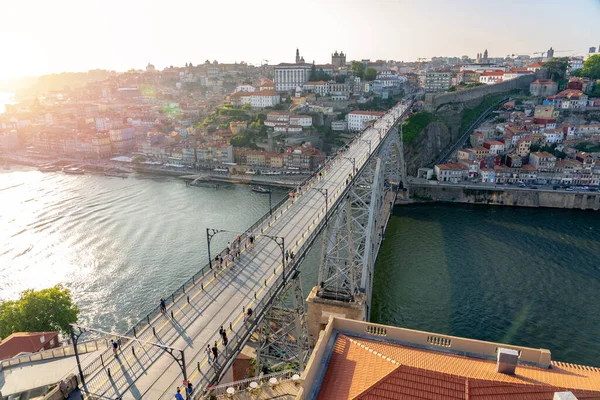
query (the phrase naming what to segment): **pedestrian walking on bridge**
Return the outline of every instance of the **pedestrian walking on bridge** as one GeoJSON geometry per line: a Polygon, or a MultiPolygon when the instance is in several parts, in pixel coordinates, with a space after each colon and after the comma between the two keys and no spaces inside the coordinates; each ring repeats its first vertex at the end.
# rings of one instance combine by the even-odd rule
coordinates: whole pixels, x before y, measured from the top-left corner
{"type": "Polygon", "coordinates": [[[113,352],[114,356],[117,357],[118,357],[118,343],[115,341],[111,339],[111,345],[113,352]]]}
{"type": "Polygon", "coordinates": [[[287,262],[289,258],[289,250],[286,250],[285,255],[285,261],[287,262]]]}
{"type": "Polygon", "coordinates": [[[180,388],[178,386],[177,391],[175,395],[175,399],[178,400],[184,400],[184,399],[180,392],[180,388]]]}
{"type": "Polygon", "coordinates": [[[214,360],[216,364],[218,357],[218,350],[217,343],[215,340],[214,345],[212,348],[212,352],[214,356],[214,360]]]}
{"type": "Polygon", "coordinates": [[[166,303],[163,297],[162,299],[161,297],[160,302],[160,307],[161,311],[163,314],[166,313],[166,303]]]}
{"type": "Polygon", "coordinates": [[[209,363],[211,360],[211,356],[212,354],[210,345],[207,345],[206,352],[208,359],[209,363]]]}

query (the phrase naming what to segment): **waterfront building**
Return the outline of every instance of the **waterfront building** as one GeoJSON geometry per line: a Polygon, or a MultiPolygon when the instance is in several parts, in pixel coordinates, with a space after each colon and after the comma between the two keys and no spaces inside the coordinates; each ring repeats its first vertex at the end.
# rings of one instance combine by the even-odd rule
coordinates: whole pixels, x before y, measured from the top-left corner
{"type": "Polygon", "coordinates": [[[384,115],[384,112],[355,110],[347,114],[348,130],[353,131],[362,131],[368,124],[370,122],[379,118],[384,115]]]}
{"type": "Polygon", "coordinates": [[[469,168],[465,165],[461,163],[448,163],[446,164],[441,164],[435,165],[434,170],[436,177],[439,182],[449,182],[456,183],[465,180],[468,176],[469,168]]]}
{"type": "Polygon", "coordinates": [[[260,90],[262,91],[250,92],[241,91],[233,94],[230,97],[231,104],[235,106],[242,106],[247,104],[256,109],[268,107],[272,107],[280,103],[280,95],[274,91],[260,90]]]}
{"type": "Polygon", "coordinates": [[[482,83],[489,84],[487,85],[498,83],[503,81],[503,77],[505,73],[502,71],[485,71],[487,72],[483,72],[479,78],[479,82],[482,83]]]}
{"type": "Polygon", "coordinates": [[[554,155],[547,152],[531,152],[529,155],[529,165],[535,167],[535,169],[541,172],[552,172],[555,168],[557,159],[554,155]]]}
{"type": "Polygon", "coordinates": [[[25,354],[36,353],[41,351],[59,347],[61,344],[59,340],[59,331],[53,332],[16,332],[3,339],[0,343],[0,360],[8,359],[16,356],[22,353],[25,354]]]}

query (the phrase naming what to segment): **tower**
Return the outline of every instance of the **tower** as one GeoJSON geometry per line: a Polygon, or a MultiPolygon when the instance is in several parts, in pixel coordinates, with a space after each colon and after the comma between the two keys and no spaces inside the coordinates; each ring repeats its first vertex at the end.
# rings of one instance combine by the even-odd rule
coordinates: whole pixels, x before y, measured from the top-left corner
{"type": "Polygon", "coordinates": [[[552,47],[547,51],[547,59],[549,59],[553,58],[554,51],[552,47]]]}
{"type": "Polygon", "coordinates": [[[300,58],[299,49],[297,48],[296,52],[296,56],[295,61],[296,63],[300,63],[300,58]]]}
{"type": "Polygon", "coordinates": [[[487,62],[488,58],[488,51],[486,48],[483,55],[484,62],[487,62]]]}

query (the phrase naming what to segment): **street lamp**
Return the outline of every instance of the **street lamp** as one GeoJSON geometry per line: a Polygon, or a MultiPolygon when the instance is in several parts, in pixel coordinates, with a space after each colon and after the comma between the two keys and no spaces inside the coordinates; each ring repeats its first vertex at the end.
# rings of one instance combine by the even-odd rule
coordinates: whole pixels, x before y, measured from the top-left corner
{"type": "Polygon", "coordinates": [[[355,174],[356,173],[355,158],[346,157],[342,157],[342,158],[347,160],[351,162],[353,166],[353,173],[351,174],[355,174]]]}
{"type": "Polygon", "coordinates": [[[369,156],[371,153],[371,140],[363,139],[357,139],[360,141],[367,143],[369,146],[369,156]]]}
{"type": "Polygon", "coordinates": [[[328,222],[328,189],[326,188],[312,188],[312,189],[320,192],[325,198],[325,204],[326,208],[325,213],[326,211],[325,220],[325,226],[327,226],[328,222]]]}
{"type": "Polygon", "coordinates": [[[282,260],[283,276],[285,280],[285,241],[284,237],[280,236],[274,236],[268,235],[263,233],[262,236],[264,236],[272,240],[279,246],[282,253],[282,260]]]}

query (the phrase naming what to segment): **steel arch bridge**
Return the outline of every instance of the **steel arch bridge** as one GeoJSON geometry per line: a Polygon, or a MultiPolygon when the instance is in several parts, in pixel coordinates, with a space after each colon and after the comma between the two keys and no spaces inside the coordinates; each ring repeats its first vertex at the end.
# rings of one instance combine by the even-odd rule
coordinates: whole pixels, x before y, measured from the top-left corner
{"type": "Polygon", "coordinates": [[[362,320],[369,317],[374,264],[396,196],[408,194],[402,189],[405,176],[402,142],[397,125],[411,108],[412,102],[398,104],[356,136],[348,146],[326,161],[317,175],[303,182],[298,196],[283,199],[245,232],[232,232],[225,229],[206,229],[208,247],[216,234],[230,235],[232,247],[215,255],[237,254],[234,261],[212,261],[195,274],[174,293],[164,297],[164,308],[158,305],[126,333],[108,332],[81,326],[72,326],[72,339],[78,362],[80,386],[86,398],[113,399],[171,399],[175,387],[191,381],[195,389],[192,399],[203,398],[222,378],[242,349],[255,333],[259,338],[256,369],[292,364],[301,371],[310,353],[309,313],[301,287],[299,267],[314,243],[322,238],[323,248],[316,293],[322,307],[328,303],[360,304],[362,320]],[[77,344],[87,337],[112,338],[119,346],[103,349],[97,359],[85,366],[80,363],[77,344]],[[295,257],[286,257],[292,251],[295,257]]]}

